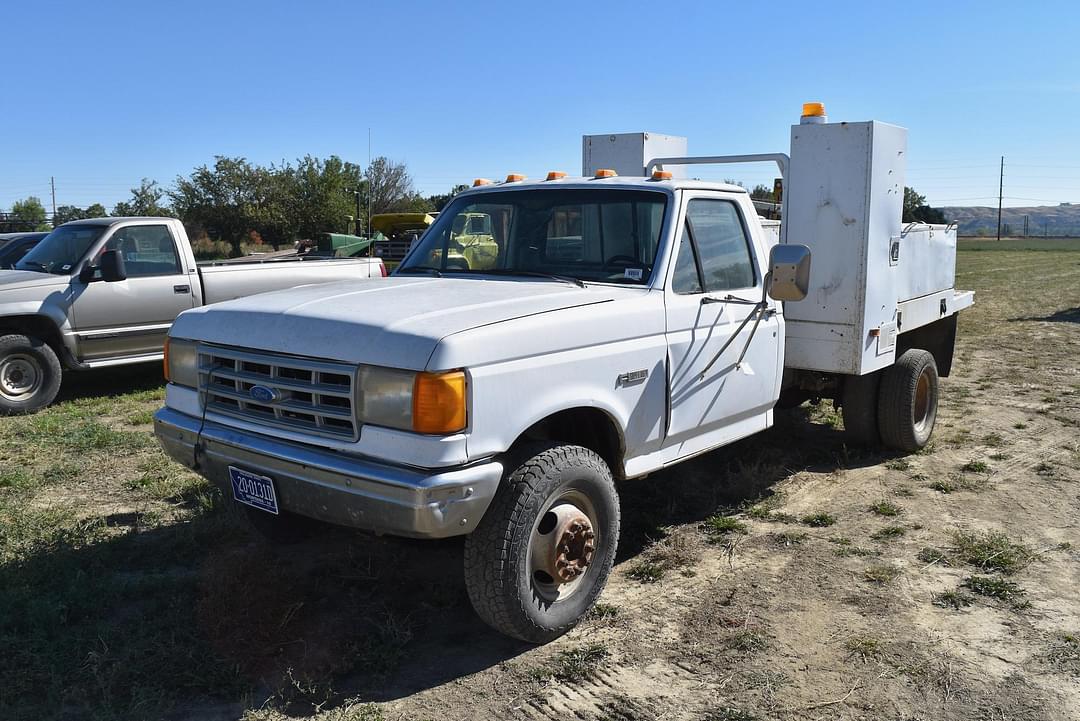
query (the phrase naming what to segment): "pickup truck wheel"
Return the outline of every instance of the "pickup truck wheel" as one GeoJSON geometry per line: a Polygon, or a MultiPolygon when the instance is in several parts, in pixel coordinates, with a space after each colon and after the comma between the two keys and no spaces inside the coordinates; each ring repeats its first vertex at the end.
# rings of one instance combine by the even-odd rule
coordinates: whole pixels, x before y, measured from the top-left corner
{"type": "Polygon", "coordinates": [[[62,370],[59,360],[48,344],[38,338],[12,334],[0,336],[0,415],[15,415],[35,412],[48,405],[55,399],[61,384],[62,370]]]}
{"type": "Polygon", "coordinates": [[[878,406],[878,420],[881,438],[886,446],[908,452],[918,451],[926,445],[934,429],[939,392],[938,375],[933,355],[924,350],[912,349],[907,351],[883,372],[880,388],[878,406]]]}
{"type": "Polygon", "coordinates": [[[610,469],[597,454],[580,446],[540,444],[527,446],[509,465],[502,486],[476,530],[466,539],[464,561],[466,586],[473,606],[483,621],[502,633],[532,643],[546,643],[571,629],[591,606],[602,591],[614,561],[620,522],[618,499],[610,469]]]}
{"type": "Polygon", "coordinates": [[[845,376],[841,396],[841,407],[844,423],[845,435],[854,445],[873,446],[881,444],[878,419],[879,389],[881,373],[876,372],[861,376],[845,376]]]}
{"type": "Polygon", "coordinates": [[[277,516],[265,511],[240,504],[242,507],[250,526],[264,539],[275,545],[289,545],[299,543],[314,537],[326,529],[326,525],[308,517],[281,510],[277,516]]]}

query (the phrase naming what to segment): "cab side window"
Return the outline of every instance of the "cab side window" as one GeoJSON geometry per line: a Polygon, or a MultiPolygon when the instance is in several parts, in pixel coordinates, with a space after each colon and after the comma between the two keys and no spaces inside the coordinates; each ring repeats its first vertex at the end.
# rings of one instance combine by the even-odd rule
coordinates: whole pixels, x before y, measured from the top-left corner
{"type": "Polygon", "coordinates": [[[124,258],[127,277],[139,277],[181,274],[182,270],[176,247],[166,225],[126,226],[116,231],[106,244],[104,250],[119,250],[124,258]]]}
{"type": "Polygon", "coordinates": [[[689,203],[675,266],[672,287],[675,293],[686,294],[750,288],[757,284],[749,239],[735,205],[729,201],[712,199],[692,199],[689,203]]]}

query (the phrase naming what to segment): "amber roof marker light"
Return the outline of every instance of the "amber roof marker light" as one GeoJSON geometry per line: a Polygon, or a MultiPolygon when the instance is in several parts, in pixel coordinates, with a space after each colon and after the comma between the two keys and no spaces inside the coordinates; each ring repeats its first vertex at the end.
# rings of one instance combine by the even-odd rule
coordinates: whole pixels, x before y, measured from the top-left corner
{"type": "Polygon", "coordinates": [[[595,179],[599,179],[617,177],[617,172],[612,169],[598,169],[594,176],[595,179]]]}

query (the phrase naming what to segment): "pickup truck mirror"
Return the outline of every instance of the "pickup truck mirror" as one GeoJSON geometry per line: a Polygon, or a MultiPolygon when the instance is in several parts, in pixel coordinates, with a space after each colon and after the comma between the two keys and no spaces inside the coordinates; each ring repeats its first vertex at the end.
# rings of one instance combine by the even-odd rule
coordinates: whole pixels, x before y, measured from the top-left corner
{"type": "Polygon", "coordinates": [[[119,250],[110,250],[103,253],[99,262],[99,268],[101,272],[101,278],[107,282],[113,282],[125,280],[127,277],[125,263],[123,256],[119,250]]]}
{"type": "Polygon", "coordinates": [[[807,246],[794,244],[779,244],[772,247],[769,260],[770,272],[768,293],[771,298],[782,301],[801,301],[808,295],[811,253],[807,246]]]}

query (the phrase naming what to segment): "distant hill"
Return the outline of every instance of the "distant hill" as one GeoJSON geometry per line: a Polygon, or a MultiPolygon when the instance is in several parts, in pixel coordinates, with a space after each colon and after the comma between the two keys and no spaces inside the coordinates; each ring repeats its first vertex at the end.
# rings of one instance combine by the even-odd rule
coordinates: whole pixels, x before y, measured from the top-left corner
{"type": "MultiPolygon", "coordinates": [[[[1028,234],[1032,236],[1041,236],[1045,234],[1052,236],[1080,236],[1080,203],[1067,205],[1024,207],[1007,207],[1002,209],[1002,235],[1021,235],[1024,230],[1024,217],[1028,216],[1028,234]]],[[[947,219],[958,224],[959,235],[995,235],[997,225],[997,207],[941,207],[947,219]]]]}

